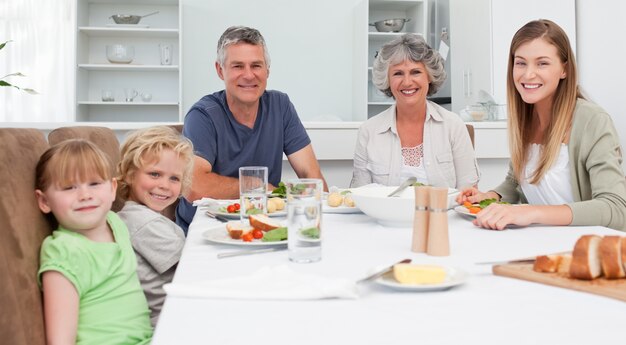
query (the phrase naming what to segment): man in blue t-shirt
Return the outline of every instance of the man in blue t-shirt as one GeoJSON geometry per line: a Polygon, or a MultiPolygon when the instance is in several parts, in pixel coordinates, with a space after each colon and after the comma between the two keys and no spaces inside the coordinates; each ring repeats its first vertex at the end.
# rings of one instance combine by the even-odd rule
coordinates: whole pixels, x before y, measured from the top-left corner
{"type": "Polygon", "coordinates": [[[218,76],[225,82],[225,90],[205,96],[192,106],[185,118],[183,132],[193,143],[196,156],[192,187],[186,198],[182,198],[177,208],[176,221],[186,232],[196,210],[189,201],[207,197],[218,199],[234,199],[239,197],[238,169],[242,166],[267,166],[269,171],[268,181],[271,189],[280,182],[282,169],[282,156],[284,152],[298,177],[305,178],[323,178],[309,138],[297,115],[296,110],[286,94],[276,91],[267,91],[266,87],[269,74],[270,59],[264,39],[258,30],[246,27],[229,27],[218,41],[216,68],[218,76]]]}

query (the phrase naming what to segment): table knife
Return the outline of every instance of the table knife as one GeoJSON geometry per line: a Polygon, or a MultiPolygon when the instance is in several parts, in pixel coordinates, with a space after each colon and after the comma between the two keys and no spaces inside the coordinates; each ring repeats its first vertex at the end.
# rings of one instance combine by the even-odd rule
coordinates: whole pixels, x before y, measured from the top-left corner
{"type": "Polygon", "coordinates": [[[278,245],[280,246],[276,246],[268,248],[253,250],[244,250],[221,253],[216,254],[218,259],[219,259],[231,257],[249,255],[279,251],[287,249],[287,245],[278,245]]]}
{"type": "MultiPolygon", "coordinates": [[[[528,257],[516,259],[508,260],[491,261],[485,262],[478,262],[474,264],[478,265],[497,265],[523,263],[534,263],[535,260],[537,256],[531,256],[533,257],[528,257]]],[[[571,254],[571,251],[565,251],[556,253],[550,254],[547,255],[558,255],[571,254]]]]}
{"type": "Polygon", "coordinates": [[[390,266],[386,267],[383,269],[361,279],[356,282],[357,284],[372,280],[382,276],[392,270],[394,265],[404,263],[410,263],[412,259],[405,259],[403,260],[398,262],[390,266]]]}

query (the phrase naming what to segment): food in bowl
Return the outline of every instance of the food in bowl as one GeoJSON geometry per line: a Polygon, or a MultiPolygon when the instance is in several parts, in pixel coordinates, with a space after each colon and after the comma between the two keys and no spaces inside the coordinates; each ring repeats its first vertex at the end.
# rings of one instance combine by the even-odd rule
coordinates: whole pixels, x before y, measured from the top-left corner
{"type": "MultiPolygon", "coordinates": [[[[386,197],[399,186],[376,186],[368,185],[357,188],[351,189],[355,206],[359,208],[362,212],[375,219],[382,225],[393,227],[410,227],[412,226],[415,209],[415,195],[414,188],[409,187],[404,190],[396,197],[386,197]]],[[[448,191],[448,209],[457,205],[455,199],[458,194],[458,190],[449,188],[448,191]]]]}

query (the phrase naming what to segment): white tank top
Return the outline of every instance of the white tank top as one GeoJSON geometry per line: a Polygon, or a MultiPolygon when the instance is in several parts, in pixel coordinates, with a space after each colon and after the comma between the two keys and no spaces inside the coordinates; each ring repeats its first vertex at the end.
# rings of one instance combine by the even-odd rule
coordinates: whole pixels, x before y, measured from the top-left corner
{"type": "Polygon", "coordinates": [[[568,148],[567,144],[562,144],[557,159],[553,165],[547,172],[539,183],[534,185],[529,183],[531,175],[537,167],[542,145],[538,144],[531,144],[528,161],[525,168],[525,179],[520,185],[523,192],[530,204],[539,205],[559,205],[574,202],[571,187],[571,183],[568,148]]]}

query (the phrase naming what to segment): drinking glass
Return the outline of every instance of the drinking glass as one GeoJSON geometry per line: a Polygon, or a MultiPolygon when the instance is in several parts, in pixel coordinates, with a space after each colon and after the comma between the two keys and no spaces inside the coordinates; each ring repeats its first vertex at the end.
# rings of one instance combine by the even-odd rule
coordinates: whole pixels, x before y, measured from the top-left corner
{"type": "Polygon", "coordinates": [[[103,102],[111,102],[115,101],[114,93],[112,90],[108,89],[103,89],[101,93],[101,98],[103,102]]]}
{"type": "Polygon", "coordinates": [[[159,44],[160,57],[160,61],[161,65],[170,65],[172,64],[173,48],[172,44],[160,43],[162,44],[159,44]]]}
{"type": "Polygon", "coordinates": [[[296,179],[287,181],[286,185],[287,193],[287,216],[288,238],[288,255],[290,260],[297,263],[306,263],[315,262],[321,260],[321,242],[323,182],[319,179],[296,179]]]}
{"type": "Polygon", "coordinates": [[[239,167],[240,200],[240,220],[243,222],[247,220],[250,214],[267,214],[267,198],[268,176],[268,168],[259,166],[239,167]]]}

